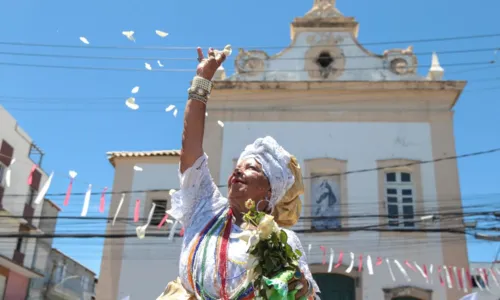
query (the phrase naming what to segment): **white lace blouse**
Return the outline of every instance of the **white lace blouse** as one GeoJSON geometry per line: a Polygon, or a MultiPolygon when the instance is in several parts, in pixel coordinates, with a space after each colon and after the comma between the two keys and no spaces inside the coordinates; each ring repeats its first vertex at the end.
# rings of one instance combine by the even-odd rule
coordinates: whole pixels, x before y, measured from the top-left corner
{"type": "MultiPolygon", "coordinates": [[[[216,250],[219,231],[212,236],[207,235],[204,242],[194,251],[199,235],[216,215],[224,213],[229,206],[228,198],[223,197],[214,182],[210,174],[207,162],[208,158],[205,153],[183,174],[179,173],[180,183],[180,190],[172,195],[170,215],[182,223],[185,229],[179,267],[180,278],[183,285],[188,291],[194,294],[193,283],[198,286],[197,299],[220,299],[219,291],[221,283],[216,265],[216,250]],[[191,256],[192,263],[188,264],[191,256]]],[[[230,238],[228,248],[227,281],[227,290],[232,299],[248,299],[248,290],[243,286],[246,278],[246,271],[244,265],[248,258],[246,251],[246,243],[237,239],[230,238]]],[[[299,261],[301,270],[315,290],[319,291],[307,264],[305,254],[299,261]]],[[[289,244],[295,249],[299,249],[303,254],[305,253],[297,236],[293,231],[287,230],[289,244]]],[[[234,223],[230,233],[236,233],[242,230],[234,223]]],[[[213,227],[215,231],[219,230],[216,223],[213,227]]]]}

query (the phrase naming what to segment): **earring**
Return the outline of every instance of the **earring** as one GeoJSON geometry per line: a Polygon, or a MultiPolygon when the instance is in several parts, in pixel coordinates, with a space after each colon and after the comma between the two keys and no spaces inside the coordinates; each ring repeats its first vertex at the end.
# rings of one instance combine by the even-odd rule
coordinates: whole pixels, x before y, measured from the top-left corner
{"type": "Polygon", "coordinates": [[[266,196],[263,200],[258,201],[256,205],[256,210],[259,211],[259,206],[260,202],[265,201],[263,202],[268,202],[269,204],[269,206],[267,206],[271,208],[271,210],[270,214],[272,214],[274,209],[274,208],[271,204],[270,199],[269,201],[269,197],[266,196]]]}

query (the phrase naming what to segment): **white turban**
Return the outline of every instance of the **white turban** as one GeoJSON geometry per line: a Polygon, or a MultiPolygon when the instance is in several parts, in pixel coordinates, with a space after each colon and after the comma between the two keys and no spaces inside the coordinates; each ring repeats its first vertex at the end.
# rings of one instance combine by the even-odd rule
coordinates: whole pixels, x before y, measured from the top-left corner
{"type": "Polygon", "coordinates": [[[293,184],[295,182],[295,178],[288,166],[292,156],[278,144],[276,140],[269,136],[256,139],[254,143],[246,146],[239,158],[238,163],[247,158],[254,158],[262,165],[263,171],[270,183],[272,191],[272,196],[269,200],[272,207],[275,207],[278,201],[283,198],[287,191],[293,184]]]}

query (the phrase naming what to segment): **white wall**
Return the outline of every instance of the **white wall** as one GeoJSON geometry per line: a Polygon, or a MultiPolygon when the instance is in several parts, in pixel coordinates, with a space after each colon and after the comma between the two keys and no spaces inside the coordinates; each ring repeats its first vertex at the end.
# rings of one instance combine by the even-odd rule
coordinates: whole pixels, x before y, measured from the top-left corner
{"type": "MultiPolygon", "coordinates": [[[[13,194],[20,195],[29,195],[29,188],[27,181],[31,168],[34,163],[29,157],[29,153],[31,142],[31,138],[18,126],[17,122],[4,108],[0,106],[0,140],[6,140],[14,149],[14,156],[16,160],[11,169],[11,186],[5,188],[4,195],[2,202],[5,210],[12,215],[19,216],[23,214],[24,206],[28,196],[8,196],[13,194]]],[[[0,238],[0,254],[12,258],[13,253],[17,241],[13,238],[0,238]]],[[[24,264],[27,268],[31,268],[35,244],[35,239],[28,241],[24,264]]],[[[15,222],[5,226],[0,226],[0,232],[7,233],[18,232],[18,227],[20,219],[10,219],[15,222]]],[[[42,205],[34,206],[35,209],[34,216],[41,216],[42,205]]],[[[42,170],[42,175],[40,187],[44,184],[48,177],[42,170]]],[[[38,226],[39,218],[33,218],[33,225],[38,226]]],[[[12,221],[2,221],[2,225],[6,222],[12,221]]]]}
{"type": "MultiPolygon", "coordinates": [[[[128,296],[132,299],[156,299],[163,291],[168,282],[175,279],[178,275],[180,251],[182,240],[181,238],[175,238],[173,242],[167,238],[147,237],[141,240],[133,238],[125,239],[125,245],[122,260],[122,266],[120,277],[118,300],[128,296]]],[[[132,190],[145,190],[162,189],[166,190],[179,187],[178,172],[178,164],[137,164],[144,170],[141,172],[135,172],[133,181],[132,190]]],[[[128,196],[129,213],[128,217],[133,218],[136,198],[141,200],[141,216],[144,216],[150,208],[145,208],[146,193],[136,193],[128,196]]],[[[127,231],[134,234],[136,226],[144,224],[132,224],[127,225],[127,231]]]]}
{"type": "MultiPolygon", "coordinates": [[[[419,160],[432,160],[430,129],[428,123],[351,123],[289,122],[285,123],[261,122],[225,122],[222,159],[220,185],[226,184],[226,174],[230,174],[233,167],[233,159],[238,157],[244,146],[258,137],[271,135],[303,164],[304,159],[321,158],[326,157],[347,160],[347,171],[376,167],[376,160],[396,158],[419,160]]],[[[418,239],[408,239],[409,234],[384,236],[376,232],[352,232],[346,235],[316,236],[309,234],[300,236],[305,249],[309,243],[313,244],[309,263],[322,263],[322,253],[318,246],[333,247],[337,253],[345,251],[344,262],[349,263],[349,252],[355,252],[356,260],[360,254],[371,255],[374,261],[379,256],[397,259],[403,264],[405,260],[416,261],[420,264],[433,264],[437,267],[443,260],[439,236],[435,234],[424,234],[418,239]]],[[[178,265],[181,241],[178,237],[173,243],[166,238],[147,238],[143,240],[133,239],[126,239],[119,288],[119,298],[127,296],[149,299],[158,296],[168,282],[178,277],[178,265]]],[[[418,275],[409,270],[412,282],[406,282],[395,265],[392,267],[398,281],[392,282],[387,266],[383,265],[375,268],[375,276],[369,276],[365,270],[362,282],[364,299],[383,299],[382,288],[389,288],[408,284],[426,289],[433,289],[433,299],[445,299],[446,291],[437,284],[429,285],[418,275]]],[[[373,214],[378,212],[378,186],[377,171],[349,175],[347,179],[348,189],[348,215],[365,213],[373,214]]],[[[178,187],[177,165],[140,165],[145,171],[135,173],[132,190],[167,189],[178,187]]],[[[437,204],[433,164],[421,164],[424,205],[424,210],[435,212],[437,204]]],[[[378,219],[361,219],[349,219],[349,226],[378,224],[378,219]]],[[[129,204],[129,217],[133,216],[135,199],[145,199],[145,195],[140,193],[131,196],[129,204]]],[[[135,225],[130,225],[128,229],[130,233],[135,232],[135,225]]],[[[221,188],[223,195],[227,192],[225,188],[221,188]]],[[[437,276],[433,282],[439,282],[437,276]]]]}
{"type": "MultiPolygon", "coordinates": [[[[245,145],[253,142],[256,138],[268,135],[273,136],[284,148],[297,157],[302,166],[305,159],[322,158],[334,158],[347,161],[347,171],[371,168],[375,168],[377,160],[400,158],[416,160],[429,160],[433,158],[430,131],[430,126],[426,123],[342,123],[320,122],[231,122],[225,121],[220,185],[224,184],[233,168],[233,158],[237,158],[245,145]],[[397,138],[406,140],[403,146],[397,138]]],[[[311,234],[301,234],[301,239],[305,250],[309,243],[313,245],[309,263],[322,263],[321,245],[335,250],[337,254],[341,251],[345,251],[344,261],[350,263],[349,252],[355,252],[356,260],[360,254],[371,255],[373,259],[380,256],[398,259],[403,264],[405,260],[416,261],[422,264],[432,264],[437,265],[442,263],[442,250],[435,234],[428,234],[426,239],[417,242],[405,239],[405,234],[401,234],[401,239],[394,236],[385,237],[376,232],[352,232],[346,235],[332,234],[330,238],[323,236],[319,237],[311,234]]],[[[378,185],[377,172],[354,173],[347,176],[348,194],[348,215],[378,214],[378,185]]],[[[398,280],[394,283],[390,278],[386,264],[375,268],[375,276],[371,276],[365,271],[362,282],[364,299],[383,299],[382,288],[389,288],[407,284],[394,264],[393,270],[398,280]]],[[[436,204],[436,191],[433,164],[422,164],[421,168],[423,189],[424,207],[426,211],[435,211],[436,204]]],[[[348,219],[348,227],[361,225],[378,224],[378,219],[348,219]]],[[[421,276],[410,272],[413,286],[429,289],[434,287],[425,284],[421,276]]],[[[435,287],[434,299],[445,299],[445,289],[435,287]]]]}

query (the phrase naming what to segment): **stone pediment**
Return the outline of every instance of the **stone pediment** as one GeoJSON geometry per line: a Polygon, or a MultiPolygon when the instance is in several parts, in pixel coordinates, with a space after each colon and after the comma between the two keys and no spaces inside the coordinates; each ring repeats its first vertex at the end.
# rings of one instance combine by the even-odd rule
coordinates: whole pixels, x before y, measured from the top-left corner
{"type": "Polygon", "coordinates": [[[240,49],[235,61],[235,67],[236,73],[230,76],[225,80],[236,81],[404,81],[427,80],[425,76],[417,74],[418,61],[412,47],[405,49],[393,49],[385,51],[382,55],[372,53],[364,48],[357,40],[358,23],[351,17],[344,17],[334,6],[335,0],[315,0],[312,8],[304,17],[296,18],[292,24],[292,41],[289,47],[277,54],[270,55],[264,51],[240,49]]]}

